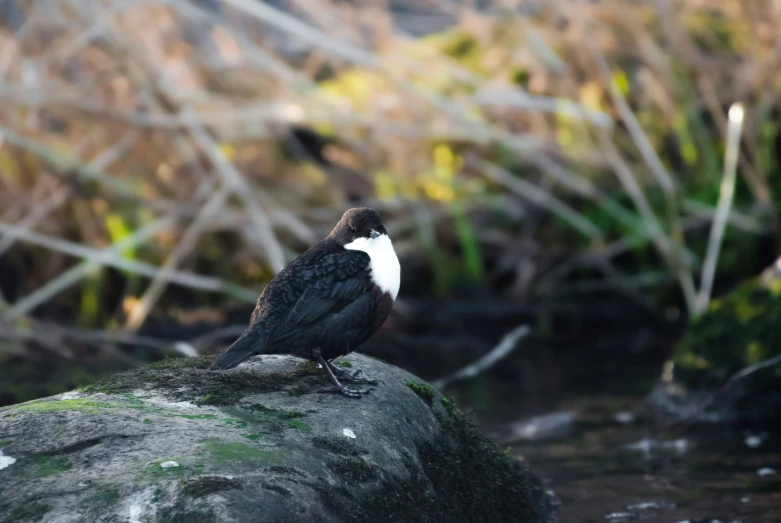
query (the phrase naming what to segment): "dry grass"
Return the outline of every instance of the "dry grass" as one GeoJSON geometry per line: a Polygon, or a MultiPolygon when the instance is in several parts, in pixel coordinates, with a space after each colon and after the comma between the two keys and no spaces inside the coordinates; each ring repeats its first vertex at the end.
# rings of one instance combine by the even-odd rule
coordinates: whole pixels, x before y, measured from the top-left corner
{"type": "Polygon", "coordinates": [[[231,299],[252,303],[263,284],[292,257],[326,232],[346,207],[359,203],[382,211],[401,253],[422,253],[435,270],[435,287],[441,291],[456,279],[490,281],[510,272],[509,294],[520,296],[565,289],[572,274],[589,274],[644,301],[652,297],[644,287],[675,284],[690,314],[704,309],[722,249],[744,249],[762,235],[778,234],[776,205],[781,197],[775,143],[778,139],[777,104],[781,10],[770,2],[542,2],[521,12],[498,2],[486,12],[447,0],[422,5],[453,22],[449,30],[420,39],[403,34],[384,2],[296,1],[286,13],[255,0],[140,2],[125,0],[3,2],[5,22],[0,30],[0,269],[13,272],[12,296],[0,297],[6,332],[30,332],[29,316],[56,306],[69,308],[82,326],[132,333],[155,311],[177,303],[166,299],[172,286],[201,292],[198,305],[220,305],[231,299]],[[743,102],[746,124],[731,149],[738,164],[733,196],[716,206],[723,174],[729,106],[743,102]],[[716,222],[706,275],[698,287],[710,222],[716,222]],[[321,151],[309,146],[303,128],[313,129],[328,139],[321,151]],[[615,260],[629,252],[646,261],[625,267],[615,260]],[[100,267],[116,268],[119,280],[100,267]]]}

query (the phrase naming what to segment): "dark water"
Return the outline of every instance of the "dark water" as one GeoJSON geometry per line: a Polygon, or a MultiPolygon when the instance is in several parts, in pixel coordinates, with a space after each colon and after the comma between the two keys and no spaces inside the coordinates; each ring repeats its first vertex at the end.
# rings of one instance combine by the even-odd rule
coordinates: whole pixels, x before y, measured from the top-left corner
{"type": "MultiPolygon", "coordinates": [[[[500,404],[483,405],[473,411],[483,430],[518,457],[527,461],[560,501],[559,521],[576,523],[641,521],[651,523],[717,523],[752,523],[781,522],[781,431],[717,426],[699,427],[661,427],[644,408],[642,396],[605,393],[603,380],[599,392],[558,395],[555,399],[526,394],[514,400],[505,395],[500,404]]],[[[476,396],[473,390],[451,391],[467,407],[476,396]]]]}
{"type": "Polygon", "coordinates": [[[560,502],[559,521],[576,523],[641,521],[651,523],[708,522],[781,523],[781,429],[772,427],[763,429],[716,426],[662,426],[646,408],[643,400],[657,378],[676,337],[631,321],[617,321],[615,316],[601,324],[593,317],[569,335],[559,336],[557,341],[525,339],[515,353],[480,378],[444,390],[476,417],[483,431],[520,458],[527,460],[560,502]],[[529,418],[544,421],[528,425],[529,418]]]}
{"type": "Polygon", "coordinates": [[[529,442],[512,445],[513,453],[529,461],[560,501],[560,520],[566,522],[644,521],[649,522],[781,522],[781,435],[754,430],[729,429],[712,427],[683,430],[657,430],[641,418],[625,424],[616,420],[616,414],[625,422],[634,400],[624,402],[595,398],[582,398],[569,406],[580,414],[569,435],[540,442],[529,442]]]}

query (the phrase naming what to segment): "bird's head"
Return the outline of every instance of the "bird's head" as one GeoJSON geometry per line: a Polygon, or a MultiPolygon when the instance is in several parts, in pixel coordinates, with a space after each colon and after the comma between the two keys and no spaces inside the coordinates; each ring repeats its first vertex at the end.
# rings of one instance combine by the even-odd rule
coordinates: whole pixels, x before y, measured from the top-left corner
{"type": "Polygon", "coordinates": [[[353,208],[346,211],[329,236],[338,241],[342,246],[351,244],[357,240],[361,240],[366,241],[380,238],[382,236],[387,236],[387,232],[378,213],[374,210],[370,208],[353,208]]]}
{"type": "Polygon", "coordinates": [[[354,208],[345,212],[343,216],[332,232],[330,236],[340,243],[344,249],[363,251],[369,255],[372,280],[376,286],[391,296],[394,301],[399,291],[400,281],[400,264],[388,235],[377,212],[369,208],[354,208]]]}

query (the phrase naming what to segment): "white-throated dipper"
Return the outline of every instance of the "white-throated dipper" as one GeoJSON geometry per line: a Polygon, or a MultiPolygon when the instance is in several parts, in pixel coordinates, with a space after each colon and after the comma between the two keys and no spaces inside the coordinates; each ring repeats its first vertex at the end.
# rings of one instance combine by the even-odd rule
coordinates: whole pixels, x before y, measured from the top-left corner
{"type": "Polygon", "coordinates": [[[251,356],[259,354],[291,354],[319,362],[338,391],[349,397],[358,397],[370,391],[348,388],[339,382],[374,385],[378,382],[357,377],[360,371],[349,373],[332,365],[331,361],[356,349],[373,335],[387,318],[398,293],[400,282],[400,265],[391,241],[376,210],[368,208],[354,208],[346,211],[329,235],[292,261],[272,279],[259,298],[248,327],[240,337],[216,359],[215,366],[224,369],[233,368],[251,356]]]}

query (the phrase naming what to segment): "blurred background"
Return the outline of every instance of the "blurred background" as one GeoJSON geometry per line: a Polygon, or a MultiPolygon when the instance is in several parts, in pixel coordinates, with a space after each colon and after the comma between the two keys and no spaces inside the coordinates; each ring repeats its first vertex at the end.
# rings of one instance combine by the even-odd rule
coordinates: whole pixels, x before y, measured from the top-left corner
{"type": "MultiPolygon", "coordinates": [[[[562,501],[563,521],[715,519],[781,516],[779,439],[755,427],[769,410],[750,417],[752,426],[696,435],[679,423],[696,409],[663,426],[645,411],[650,403],[674,411],[659,384],[678,385],[672,369],[696,374],[697,391],[766,361],[776,381],[761,381],[761,406],[778,407],[778,355],[781,350],[781,281],[765,275],[763,291],[749,290],[747,300],[729,301],[734,289],[745,290],[781,254],[779,125],[781,3],[772,1],[268,0],[0,0],[0,407],[69,390],[114,372],[166,358],[219,353],[243,331],[262,287],[290,260],[327,234],[347,207],[368,205],[380,211],[402,262],[402,288],[391,317],[362,351],[403,367],[444,388],[513,454],[528,459],[562,501]],[[729,342],[715,364],[706,350],[729,342]]],[[[732,410],[717,421],[742,419],[732,410]]]]}

